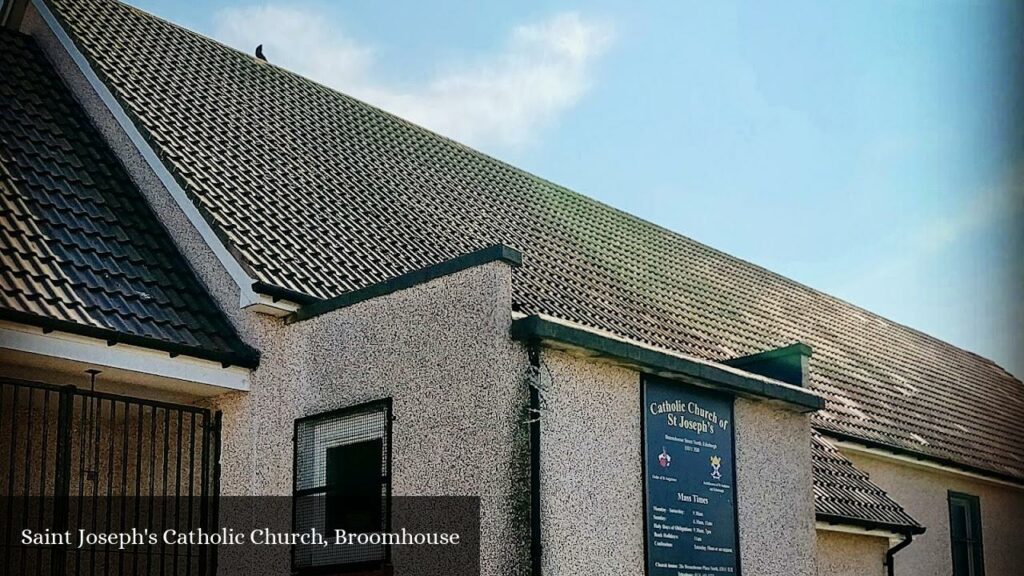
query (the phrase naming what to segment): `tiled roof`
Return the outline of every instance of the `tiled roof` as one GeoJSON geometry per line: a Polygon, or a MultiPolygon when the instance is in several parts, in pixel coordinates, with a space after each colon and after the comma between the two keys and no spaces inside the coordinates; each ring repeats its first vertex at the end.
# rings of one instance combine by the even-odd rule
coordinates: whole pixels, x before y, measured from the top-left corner
{"type": "Polygon", "coordinates": [[[0,319],[8,320],[239,365],[255,366],[256,353],[243,344],[194,275],[140,194],[30,37],[0,29],[0,319]]]}
{"type": "Polygon", "coordinates": [[[70,36],[252,277],[270,286],[323,298],[354,290],[491,244],[502,243],[523,251],[525,264],[514,271],[514,305],[523,312],[545,314],[610,331],[630,339],[718,361],[803,341],[814,349],[811,386],[828,398],[827,408],[814,417],[817,428],[1011,478],[1024,479],[1024,385],[993,362],[804,286],[514,168],[304,78],[112,0],[48,0],[70,36]]]}
{"type": "Polygon", "coordinates": [[[855,468],[828,440],[817,433],[812,433],[812,456],[814,472],[814,490],[816,513],[819,520],[830,522],[853,523],[867,528],[919,533],[923,528],[880,488],[872,484],[865,473],[855,468]]]}

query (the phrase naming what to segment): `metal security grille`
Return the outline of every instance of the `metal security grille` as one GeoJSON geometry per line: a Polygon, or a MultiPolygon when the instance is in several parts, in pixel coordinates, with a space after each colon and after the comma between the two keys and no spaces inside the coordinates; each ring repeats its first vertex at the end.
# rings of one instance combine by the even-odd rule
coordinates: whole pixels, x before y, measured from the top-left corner
{"type": "Polygon", "coordinates": [[[0,503],[0,575],[131,574],[211,575],[216,571],[216,548],[204,546],[130,545],[121,550],[117,545],[95,544],[77,548],[79,528],[91,533],[131,532],[132,528],[159,534],[170,528],[183,532],[199,528],[212,531],[217,524],[217,509],[220,414],[205,409],[46,384],[0,378],[0,503]],[[36,532],[72,532],[73,545],[23,545],[20,532],[27,527],[36,532]]]}
{"type": "MultiPolygon", "coordinates": [[[[336,530],[354,533],[382,532],[390,529],[391,465],[391,400],[386,399],[353,407],[300,419],[295,422],[295,445],[293,527],[296,532],[306,532],[314,528],[332,539],[336,530]]],[[[309,546],[298,545],[293,548],[293,568],[299,571],[311,571],[342,566],[350,569],[379,567],[390,559],[390,549],[383,545],[309,546]]]]}
{"type": "Polygon", "coordinates": [[[950,533],[952,550],[953,570],[953,576],[984,576],[984,562],[982,540],[982,529],[980,507],[980,499],[976,496],[950,491],[948,496],[950,519],[950,533]]]}

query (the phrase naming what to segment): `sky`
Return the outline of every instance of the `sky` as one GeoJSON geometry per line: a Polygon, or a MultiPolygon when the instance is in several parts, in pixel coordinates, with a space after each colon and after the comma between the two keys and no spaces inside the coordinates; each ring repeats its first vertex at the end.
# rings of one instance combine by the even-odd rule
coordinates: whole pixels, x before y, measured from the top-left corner
{"type": "Polygon", "coordinates": [[[250,53],[260,43],[269,61],[384,108],[536,174],[847,301],[990,358],[1019,377],[1024,375],[1024,3],[1006,0],[740,3],[674,0],[624,1],[479,2],[466,0],[214,1],[131,0],[132,4],[250,53]]]}

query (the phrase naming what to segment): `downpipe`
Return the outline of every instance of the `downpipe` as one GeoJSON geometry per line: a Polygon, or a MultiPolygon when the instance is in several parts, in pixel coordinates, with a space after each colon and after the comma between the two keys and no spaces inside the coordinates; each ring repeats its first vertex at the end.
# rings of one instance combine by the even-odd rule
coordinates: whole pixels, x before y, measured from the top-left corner
{"type": "Polygon", "coordinates": [[[904,539],[899,543],[887,550],[884,564],[887,569],[887,576],[894,576],[894,555],[911,544],[913,540],[913,534],[908,532],[904,535],[904,539]]]}
{"type": "Polygon", "coordinates": [[[540,477],[540,446],[541,438],[540,417],[541,413],[540,398],[541,371],[540,364],[540,352],[539,343],[531,342],[528,349],[530,367],[529,372],[529,415],[530,457],[530,492],[531,576],[541,576],[542,570],[542,554],[541,525],[540,510],[541,506],[540,477]]]}

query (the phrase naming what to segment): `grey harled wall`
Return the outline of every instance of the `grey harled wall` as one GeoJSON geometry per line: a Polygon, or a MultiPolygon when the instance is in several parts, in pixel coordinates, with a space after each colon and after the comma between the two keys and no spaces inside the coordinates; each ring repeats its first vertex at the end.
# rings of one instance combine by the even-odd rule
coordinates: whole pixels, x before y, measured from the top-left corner
{"type": "Polygon", "coordinates": [[[542,370],[541,456],[542,518],[545,574],[561,576],[578,574],[643,575],[643,520],[640,433],[639,377],[636,372],[551,350],[541,352],[542,370]]]}
{"type": "Polygon", "coordinates": [[[872,482],[883,488],[919,522],[926,527],[926,533],[915,538],[913,543],[896,555],[896,576],[951,576],[952,565],[947,496],[949,490],[972,494],[980,498],[986,576],[1016,576],[1024,572],[1024,488],[1016,488],[937,470],[917,467],[844,449],[844,454],[860,469],[868,474],[872,482]]]}
{"type": "Polygon", "coordinates": [[[815,573],[815,543],[813,485],[809,415],[787,410],[766,402],[755,402],[738,398],[735,405],[736,480],[740,522],[740,550],[744,576],[774,575],[807,576],[815,573]]]}
{"type": "MultiPolygon", "coordinates": [[[[885,576],[884,560],[890,542],[885,538],[829,531],[817,531],[817,576],[885,576]]],[[[909,572],[905,572],[901,569],[897,574],[902,575],[909,572]]]]}
{"type": "Polygon", "coordinates": [[[223,485],[228,492],[255,477],[253,492],[289,495],[292,489],[292,431],[294,419],[389,396],[393,399],[393,495],[479,495],[482,499],[482,554],[485,574],[514,574],[522,567],[528,535],[526,512],[527,445],[525,369],[527,365],[524,348],[510,340],[511,268],[504,262],[494,262],[330,313],[298,324],[283,327],[275,341],[264,347],[260,370],[255,374],[251,393],[227,398],[218,407],[224,411],[223,485]]]}
{"type": "MultiPolygon", "coordinates": [[[[542,516],[545,573],[558,575],[589,574],[643,575],[644,571],[639,372],[555,350],[542,351],[542,516]]],[[[815,573],[815,536],[808,417],[768,403],[737,399],[735,406],[737,474],[741,562],[744,576],[778,575],[809,576],[815,573]]]]}

